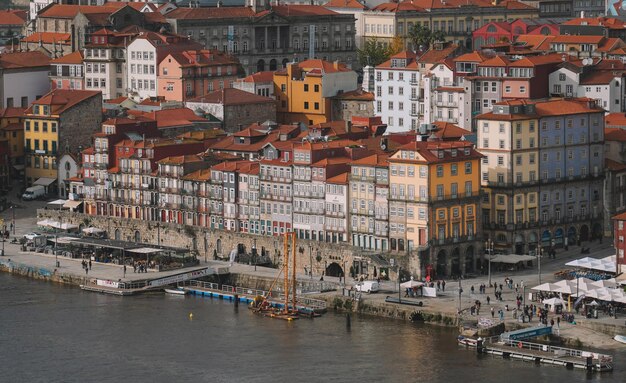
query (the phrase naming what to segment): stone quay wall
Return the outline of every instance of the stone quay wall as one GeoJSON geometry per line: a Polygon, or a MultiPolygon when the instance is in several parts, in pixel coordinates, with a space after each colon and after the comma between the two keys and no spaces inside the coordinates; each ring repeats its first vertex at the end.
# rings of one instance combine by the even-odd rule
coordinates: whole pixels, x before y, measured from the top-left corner
{"type": "MultiPolygon", "coordinates": [[[[233,249],[243,248],[243,253],[250,253],[254,245],[260,256],[263,249],[273,265],[281,266],[284,259],[283,237],[273,236],[263,236],[232,232],[201,227],[106,216],[95,216],[65,211],[38,209],[37,214],[40,219],[49,219],[78,225],[81,229],[92,226],[105,230],[109,238],[151,244],[155,244],[195,250],[199,259],[227,259],[233,249]]],[[[372,279],[374,265],[378,269],[380,265],[363,250],[348,244],[336,244],[296,238],[296,260],[298,273],[304,273],[304,267],[313,269],[313,275],[318,277],[331,268],[345,270],[345,274],[349,276],[350,267],[359,262],[368,264],[368,274],[372,279]]],[[[421,278],[419,256],[388,254],[386,258],[395,258],[401,266],[403,275],[407,272],[417,279],[421,278]]],[[[389,268],[389,276],[392,281],[397,278],[397,269],[389,268]]]]}

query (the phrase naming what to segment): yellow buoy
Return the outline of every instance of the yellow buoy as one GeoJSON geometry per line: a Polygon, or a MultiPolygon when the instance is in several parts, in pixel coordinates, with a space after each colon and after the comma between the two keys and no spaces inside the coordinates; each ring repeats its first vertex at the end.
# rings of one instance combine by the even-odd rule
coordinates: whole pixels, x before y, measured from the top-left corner
{"type": "Polygon", "coordinates": [[[189,313],[189,319],[193,319],[193,313],[189,313]]]}

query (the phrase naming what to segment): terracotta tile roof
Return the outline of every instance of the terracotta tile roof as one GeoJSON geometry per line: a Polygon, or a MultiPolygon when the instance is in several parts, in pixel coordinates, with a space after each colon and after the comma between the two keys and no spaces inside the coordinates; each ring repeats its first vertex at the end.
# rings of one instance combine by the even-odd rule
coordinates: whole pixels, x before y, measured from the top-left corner
{"type": "Polygon", "coordinates": [[[399,2],[393,2],[383,3],[378,5],[372,9],[372,11],[381,12],[390,12],[394,13],[403,12],[425,12],[427,11],[423,8],[414,4],[414,2],[410,0],[407,0],[399,2]]]}
{"type": "Polygon", "coordinates": [[[593,71],[588,74],[583,76],[583,77],[580,81],[580,85],[607,85],[611,83],[614,79],[620,77],[624,77],[624,73],[613,72],[607,71],[593,71]]]}
{"type": "Polygon", "coordinates": [[[220,104],[226,106],[251,104],[274,103],[273,99],[237,89],[235,88],[227,88],[212,92],[205,95],[188,100],[187,102],[194,102],[216,104],[220,104]]]}
{"type": "Polygon", "coordinates": [[[82,64],[83,62],[83,56],[82,52],[79,50],[77,51],[76,51],[56,59],[50,61],[51,64],[82,64]]]}
{"type": "Polygon", "coordinates": [[[263,72],[259,72],[249,75],[248,76],[238,80],[239,82],[262,83],[272,83],[273,81],[274,72],[272,71],[261,71],[263,72]]]}
{"type": "Polygon", "coordinates": [[[5,69],[34,68],[45,67],[49,66],[50,58],[44,54],[38,51],[31,51],[29,52],[12,52],[0,54],[0,68],[5,69]]]}
{"type": "Polygon", "coordinates": [[[211,178],[211,169],[202,169],[195,171],[184,176],[182,180],[203,181],[209,181],[211,178]]]}
{"type": "Polygon", "coordinates": [[[459,49],[459,45],[449,43],[442,49],[436,49],[432,47],[422,54],[417,60],[420,63],[429,63],[431,64],[438,63],[450,57],[459,49]]]}
{"type": "Polygon", "coordinates": [[[495,56],[491,58],[484,61],[479,64],[477,64],[481,67],[507,67],[511,62],[510,60],[505,57],[501,56],[495,56]]]}
{"type": "Polygon", "coordinates": [[[605,38],[604,36],[584,35],[558,35],[553,38],[552,43],[577,44],[600,44],[605,38]]]}
{"type": "Polygon", "coordinates": [[[452,92],[461,93],[465,92],[464,88],[458,87],[437,87],[436,90],[443,92],[452,92]]]}
{"type": "Polygon", "coordinates": [[[605,128],[605,141],[609,141],[626,142],[626,130],[621,128],[605,128]]]}
{"type": "Polygon", "coordinates": [[[355,166],[369,166],[388,167],[388,161],[389,154],[374,154],[369,156],[350,162],[350,165],[355,166]]]}
{"type": "Polygon", "coordinates": [[[196,154],[185,154],[187,155],[170,156],[157,161],[158,164],[177,165],[182,165],[188,163],[202,162],[204,161],[202,157],[196,154]]]}
{"type": "Polygon", "coordinates": [[[475,62],[480,63],[488,59],[489,57],[479,52],[475,51],[469,53],[463,54],[455,58],[454,57],[454,62],[475,62]]]}
{"type": "Polygon", "coordinates": [[[56,44],[61,45],[70,45],[71,41],[71,35],[68,33],[46,32],[35,32],[30,35],[25,37],[20,41],[30,43],[56,44]]]}
{"type": "Polygon", "coordinates": [[[576,18],[560,23],[563,25],[580,25],[597,26],[601,26],[605,27],[609,29],[626,29],[626,23],[622,20],[616,18],[610,17],[596,17],[594,18],[589,17],[585,18],[576,18]]]}
{"type": "Polygon", "coordinates": [[[458,139],[465,136],[472,134],[472,132],[464,129],[454,124],[446,122],[440,121],[434,121],[433,124],[437,126],[437,130],[433,134],[437,137],[445,140],[448,139],[454,139],[454,138],[458,139]]]}
{"type": "Polygon", "coordinates": [[[626,220],[626,212],[622,213],[616,215],[612,217],[612,219],[617,220],[626,220]]]}
{"type": "Polygon", "coordinates": [[[392,69],[396,70],[407,69],[417,70],[418,68],[416,61],[417,57],[416,53],[412,51],[404,51],[392,56],[386,61],[375,67],[378,69],[392,69]],[[406,59],[406,67],[400,67],[392,66],[392,59],[406,59]]]}
{"type": "MultiPolygon", "coordinates": [[[[239,63],[237,59],[234,57],[217,50],[197,49],[199,50],[187,50],[169,53],[170,57],[183,67],[202,67],[224,65],[235,65],[239,63]]],[[[168,58],[165,56],[162,61],[168,58]]]]}
{"type": "Polygon", "coordinates": [[[626,129],[626,113],[621,112],[619,113],[610,113],[605,116],[605,125],[608,126],[624,126],[626,129]]]}
{"type": "Polygon", "coordinates": [[[247,138],[255,137],[259,137],[266,136],[266,134],[254,128],[259,126],[255,124],[253,124],[253,125],[240,131],[233,134],[234,137],[249,137],[247,138]]]}
{"type": "Polygon", "coordinates": [[[545,36],[543,35],[520,35],[516,38],[515,42],[519,44],[523,43],[524,46],[536,51],[546,51],[550,50],[550,43],[554,40],[556,36],[550,35],[545,36]]]}
{"type": "Polygon", "coordinates": [[[101,91],[99,91],[55,89],[32,103],[31,107],[28,108],[25,113],[30,115],[32,112],[32,105],[47,105],[51,107],[51,114],[57,115],[62,113],[77,104],[92,97],[101,95],[101,91]]]}
{"type": "Polygon", "coordinates": [[[111,6],[111,3],[110,3],[99,6],[79,5],[75,5],[53,4],[42,12],[38,14],[38,17],[51,18],[64,18],[73,19],[79,12],[86,15],[91,14],[105,14],[109,15],[119,10],[120,6],[111,6]]]}
{"type": "Polygon", "coordinates": [[[26,22],[27,18],[27,13],[23,10],[14,10],[8,9],[10,10],[0,10],[0,25],[7,26],[16,25],[14,26],[22,25],[26,22]]]}
{"type": "MultiPolygon", "coordinates": [[[[417,151],[424,159],[428,163],[435,163],[453,161],[458,161],[466,159],[474,159],[481,158],[484,156],[477,151],[472,143],[465,141],[414,141],[400,147],[400,149],[417,151]],[[452,148],[461,149],[470,148],[470,155],[459,155],[452,157],[451,152],[444,149],[454,149],[452,148]],[[442,158],[435,154],[436,150],[444,150],[444,154],[442,158]]],[[[389,157],[388,162],[406,162],[410,163],[423,162],[419,160],[414,160],[389,157]]]]}
{"type": "Polygon", "coordinates": [[[606,160],[605,158],[605,168],[606,168],[612,171],[622,171],[626,170],[626,164],[621,163],[607,158],[606,160]]]}
{"type": "Polygon", "coordinates": [[[6,107],[8,108],[4,108],[0,109],[0,118],[18,118],[23,116],[26,109],[25,108],[13,107],[6,107]]]}
{"type": "Polygon", "coordinates": [[[567,99],[555,98],[545,101],[534,101],[520,100],[500,101],[494,105],[508,105],[535,104],[536,115],[524,114],[498,114],[491,112],[485,113],[477,116],[476,119],[497,120],[509,121],[514,120],[525,120],[545,116],[553,116],[575,114],[597,113],[604,112],[604,109],[596,105],[592,109],[587,104],[595,100],[587,98],[577,98],[567,99]]]}
{"type": "Polygon", "coordinates": [[[508,67],[534,67],[539,65],[556,64],[562,62],[562,54],[556,53],[552,54],[532,56],[527,56],[521,59],[512,62],[508,67]]]}
{"type": "Polygon", "coordinates": [[[612,51],[616,49],[625,47],[626,45],[620,38],[606,38],[598,47],[596,51],[601,52],[608,52],[612,51]]]}
{"type": "Polygon", "coordinates": [[[226,132],[221,129],[217,128],[208,129],[197,131],[192,131],[183,133],[177,136],[178,138],[199,140],[200,141],[213,139],[227,136],[226,132]]]}
{"type": "Polygon", "coordinates": [[[182,8],[182,7],[173,10],[165,15],[166,19],[202,20],[209,19],[238,18],[249,18],[254,17],[255,14],[251,7],[212,7],[190,8],[182,8]]]}
{"type": "Polygon", "coordinates": [[[106,103],[113,104],[120,104],[130,99],[129,98],[124,96],[123,96],[112,99],[106,100],[105,101],[106,103]]]}
{"type": "Polygon", "coordinates": [[[353,91],[345,92],[339,94],[334,97],[336,99],[347,100],[370,101],[374,101],[375,98],[373,93],[364,91],[363,89],[358,89],[353,91]]]}
{"type": "Polygon", "coordinates": [[[365,10],[368,8],[357,0],[332,0],[325,4],[324,3],[324,7],[329,8],[349,8],[365,10]]]}
{"type": "Polygon", "coordinates": [[[536,8],[513,0],[505,0],[495,5],[491,2],[487,0],[413,0],[406,0],[403,2],[408,2],[416,6],[425,10],[452,8],[459,8],[470,5],[482,8],[503,8],[509,10],[530,10],[528,11],[536,10],[536,8]]]}
{"type": "Polygon", "coordinates": [[[2,129],[6,131],[22,131],[24,130],[24,126],[22,123],[16,122],[18,123],[12,123],[8,124],[3,128],[2,129]]]}
{"type": "Polygon", "coordinates": [[[335,184],[340,184],[347,185],[348,183],[348,177],[349,173],[345,172],[330,178],[326,178],[326,183],[335,184]]]}
{"type": "Polygon", "coordinates": [[[335,63],[326,61],[319,59],[309,59],[297,63],[298,67],[306,71],[311,71],[315,69],[321,70],[322,74],[327,73],[348,72],[352,71],[343,64],[339,63],[336,68],[335,63]]]}

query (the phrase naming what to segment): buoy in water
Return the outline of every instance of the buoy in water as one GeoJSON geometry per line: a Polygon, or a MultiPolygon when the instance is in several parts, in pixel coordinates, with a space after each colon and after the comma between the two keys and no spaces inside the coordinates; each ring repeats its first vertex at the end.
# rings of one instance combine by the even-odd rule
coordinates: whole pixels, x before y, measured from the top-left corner
{"type": "Polygon", "coordinates": [[[193,313],[189,313],[189,319],[193,319],[193,313]]]}

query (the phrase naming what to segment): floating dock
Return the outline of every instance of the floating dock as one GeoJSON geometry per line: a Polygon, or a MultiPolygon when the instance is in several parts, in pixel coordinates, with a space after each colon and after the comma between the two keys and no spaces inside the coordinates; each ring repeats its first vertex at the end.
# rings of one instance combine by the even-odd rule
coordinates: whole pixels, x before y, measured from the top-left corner
{"type": "Polygon", "coordinates": [[[538,364],[547,364],[587,370],[596,372],[613,371],[613,356],[588,351],[552,346],[548,345],[517,340],[501,340],[497,337],[489,339],[478,340],[476,347],[478,352],[500,356],[506,359],[515,359],[531,361],[538,364]]]}
{"type": "MultiPolygon", "coordinates": [[[[269,294],[268,291],[225,285],[220,286],[216,283],[205,282],[194,280],[189,280],[178,285],[183,288],[191,294],[199,296],[209,297],[224,300],[241,302],[248,304],[254,301],[255,297],[260,296],[266,297],[266,298],[273,308],[284,308],[284,296],[280,293],[269,294]]],[[[326,312],[326,301],[299,296],[296,305],[296,309],[303,313],[321,313],[326,312]]]]}

